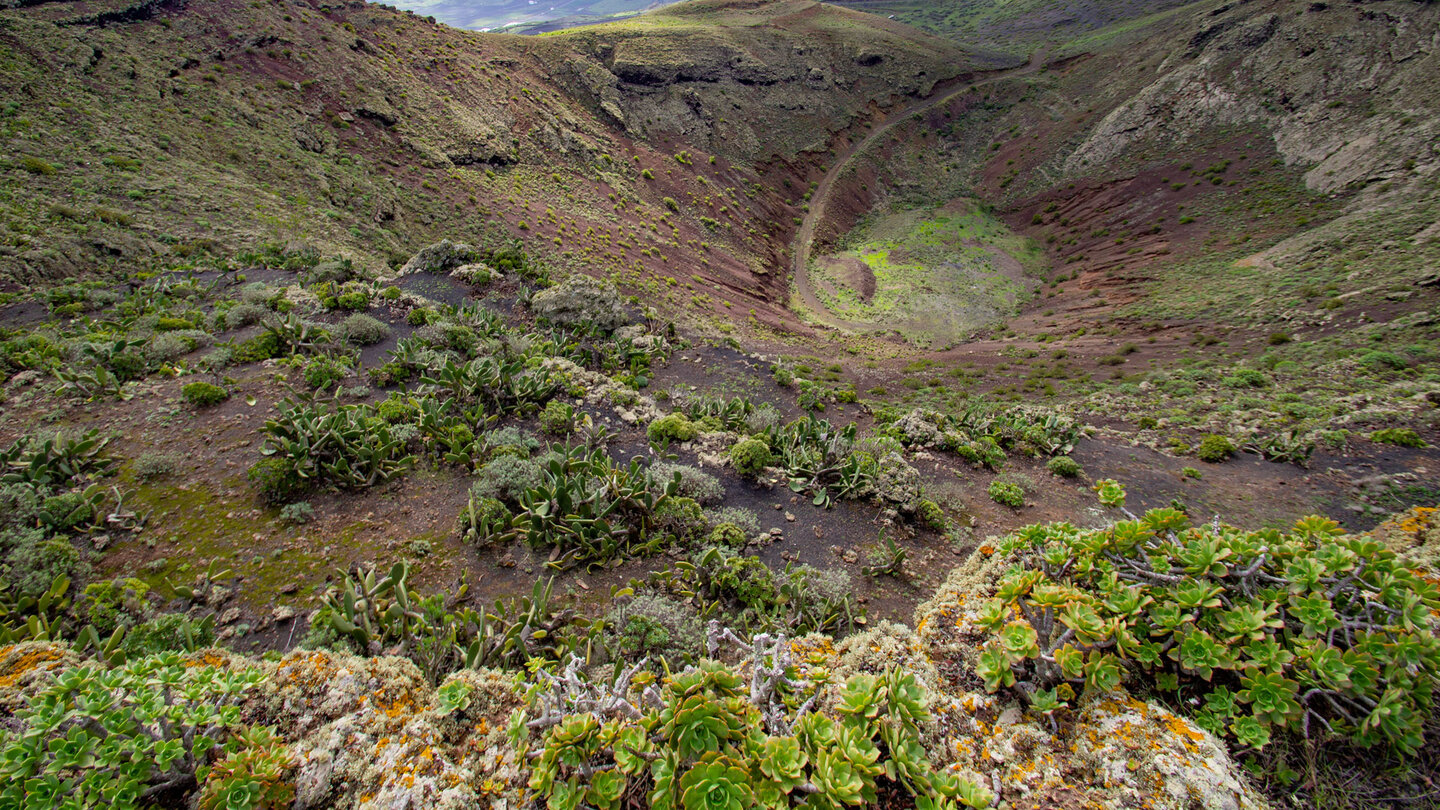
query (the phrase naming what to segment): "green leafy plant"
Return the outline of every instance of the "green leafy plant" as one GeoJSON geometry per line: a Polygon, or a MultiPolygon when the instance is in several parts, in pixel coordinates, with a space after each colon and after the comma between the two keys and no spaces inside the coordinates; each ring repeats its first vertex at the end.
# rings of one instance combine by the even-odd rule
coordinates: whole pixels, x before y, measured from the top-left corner
{"type": "Polygon", "coordinates": [[[1230,733],[1243,745],[1260,746],[1276,731],[1341,733],[1360,745],[1389,744],[1406,753],[1418,750],[1440,672],[1440,646],[1431,612],[1440,606],[1440,590],[1370,539],[1346,536],[1332,520],[1306,517],[1288,531],[1243,531],[1216,523],[1193,527],[1183,511],[1158,509],[1103,529],[1082,530],[1069,524],[1032,525],[1007,538],[999,549],[1017,562],[998,582],[995,598],[982,607],[980,623],[994,634],[976,665],[989,690],[1013,686],[1028,694],[1069,683],[1103,690],[1119,682],[1127,669],[1142,671],[1189,694],[1209,695],[1195,719],[1216,733],[1230,733]]]}
{"type": "Polygon", "coordinates": [[[733,467],[742,475],[753,478],[774,462],[769,446],[762,440],[753,438],[740,440],[729,450],[729,458],[733,467]]]}
{"type": "Polygon", "coordinates": [[[1018,509],[1024,505],[1025,491],[1018,483],[1006,482],[996,480],[989,485],[987,492],[992,501],[998,504],[1018,509]]]}
{"type": "Polygon", "coordinates": [[[837,807],[875,803],[882,777],[927,806],[948,802],[970,807],[987,807],[991,799],[987,791],[932,767],[920,742],[921,728],[930,721],[923,694],[910,675],[893,670],[881,676],[857,675],[842,685],[833,715],[814,712],[815,692],[826,685],[785,676],[790,671],[785,639],[764,636],[747,645],[754,658],[755,686],[748,691],[738,671],[709,659],[674,676],[642,706],[628,695],[636,670],[628,670],[604,686],[583,681],[573,666],[561,674],[541,670],[526,696],[529,708],[511,722],[512,739],[523,752],[533,743],[536,752],[529,787],[552,808],[584,806],[616,809],[629,790],[645,787],[651,808],[742,810],[750,806],[785,807],[800,800],[806,807],[837,807]]]}
{"type": "Polygon", "coordinates": [[[93,807],[134,807],[151,802],[153,796],[193,783],[208,754],[221,745],[240,718],[239,700],[263,677],[257,670],[228,670],[211,666],[187,666],[174,654],[148,657],[111,669],[89,665],[67,669],[30,699],[18,714],[19,729],[0,732],[0,803],[17,808],[93,807]]]}

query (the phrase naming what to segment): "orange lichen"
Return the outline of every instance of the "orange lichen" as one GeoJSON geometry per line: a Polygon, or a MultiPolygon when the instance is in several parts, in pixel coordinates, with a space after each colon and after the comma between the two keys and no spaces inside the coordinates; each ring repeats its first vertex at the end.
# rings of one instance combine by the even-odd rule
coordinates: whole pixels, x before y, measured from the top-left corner
{"type": "MultiPolygon", "coordinates": [[[[63,653],[55,647],[39,647],[31,651],[21,655],[8,672],[0,674],[0,688],[13,686],[27,673],[41,665],[50,662],[57,661],[63,658],[63,653]]],[[[0,650],[0,658],[5,657],[13,650],[13,646],[8,646],[0,650]]]]}

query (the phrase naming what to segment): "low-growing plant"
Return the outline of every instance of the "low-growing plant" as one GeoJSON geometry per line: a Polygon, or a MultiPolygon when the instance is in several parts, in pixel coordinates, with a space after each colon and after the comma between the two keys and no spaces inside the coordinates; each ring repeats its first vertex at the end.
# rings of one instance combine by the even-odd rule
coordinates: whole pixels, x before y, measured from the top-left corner
{"type": "Polygon", "coordinates": [[[284,505],[280,510],[279,517],[282,522],[294,525],[303,525],[314,519],[315,511],[309,502],[299,501],[284,505]]]}
{"type": "Polygon", "coordinates": [[[1369,439],[1373,442],[1411,448],[1423,448],[1429,446],[1414,430],[1407,428],[1385,428],[1374,431],[1369,434],[1369,439]]]}
{"type": "Polygon", "coordinates": [[[1196,450],[1196,456],[1199,460],[1211,463],[1220,463],[1228,460],[1235,452],[1236,448],[1228,437],[1217,434],[1210,434],[1203,438],[1196,450]]]}
{"type": "Polygon", "coordinates": [[[1067,478],[1074,478],[1080,476],[1083,471],[1079,463],[1069,456],[1054,456],[1046,465],[1048,471],[1055,475],[1067,478]]]}
{"type": "Polygon", "coordinates": [[[751,642],[756,685],[750,689],[738,670],[708,659],[674,676],[655,692],[654,702],[642,702],[629,695],[634,668],[604,686],[581,680],[574,665],[560,673],[541,670],[526,694],[527,709],[514,715],[510,727],[513,744],[526,756],[533,744],[535,756],[529,787],[552,807],[619,807],[621,797],[638,788],[647,789],[649,806],[693,810],[707,808],[784,807],[803,797],[804,806],[840,807],[876,804],[881,777],[886,777],[919,806],[934,807],[949,802],[968,807],[987,807],[992,797],[982,788],[931,766],[921,740],[922,730],[931,722],[922,691],[911,675],[891,670],[880,676],[855,675],[840,686],[833,715],[814,710],[814,693],[828,688],[824,681],[792,680],[786,639],[761,636],[751,642]]]}
{"type": "Polygon", "coordinates": [[[981,608],[980,623],[995,635],[978,658],[977,670],[990,691],[1011,686],[1032,697],[1061,703],[1073,684],[1104,691],[1122,682],[1127,671],[1142,672],[1181,706],[1195,706],[1196,721],[1217,734],[1230,734],[1241,745],[1260,748],[1276,733],[1344,735],[1360,746],[1386,743],[1411,754],[1418,749],[1440,671],[1440,647],[1432,612],[1440,607],[1440,590],[1371,539],[1346,536],[1335,522],[1314,516],[1300,520],[1287,533],[1272,529],[1249,532],[1215,523],[1192,526],[1184,513],[1168,507],[1101,529],[1081,529],[1069,524],[1035,525],[1008,536],[999,549],[1016,560],[997,585],[996,597],[981,608]]]}
{"type": "Polygon", "coordinates": [[[155,797],[177,788],[194,784],[197,771],[240,721],[240,699],[263,678],[258,670],[186,665],[177,655],[171,654],[143,658],[112,669],[91,665],[68,668],[32,696],[16,715],[17,729],[0,733],[0,805],[37,810],[59,807],[134,807],[152,803],[155,797]]]}
{"type": "Polygon", "coordinates": [[[657,445],[673,442],[688,442],[695,438],[698,433],[698,427],[687,417],[681,413],[668,413],[656,418],[647,428],[647,435],[651,443],[657,445]]]}
{"type": "Polygon", "coordinates": [[[752,438],[739,440],[729,451],[729,460],[737,472],[747,477],[754,477],[758,475],[775,462],[769,446],[764,440],[752,438]]]}
{"type": "Polygon", "coordinates": [[[988,487],[987,492],[992,501],[998,504],[1018,509],[1024,505],[1025,491],[1019,484],[997,480],[992,482],[988,487]]]}
{"type": "Polygon", "coordinates": [[[362,314],[354,314],[343,319],[338,327],[338,334],[343,341],[355,346],[367,346],[379,343],[388,338],[391,333],[390,327],[373,316],[362,314]]]}
{"type": "Polygon", "coordinates": [[[196,381],[182,386],[182,397],[191,405],[198,408],[208,407],[224,401],[229,398],[229,392],[223,387],[203,381],[196,381]]]}
{"type": "Polygon", "coordinates": [[[717,478],[693,466],[670,463],[659,463],[651,466],[650,471],[653,480],[662,488],[678,475],[679,481],[675,494],[693,500],[704,507],[720,503],[725,498],[725,489],[717,478]]]}

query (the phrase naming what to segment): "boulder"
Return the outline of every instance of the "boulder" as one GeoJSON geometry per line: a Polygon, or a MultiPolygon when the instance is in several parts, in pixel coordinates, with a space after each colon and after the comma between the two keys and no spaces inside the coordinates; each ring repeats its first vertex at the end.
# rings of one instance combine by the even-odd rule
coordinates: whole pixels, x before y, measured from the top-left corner
{"type": "Polygon", "coordinates": [[[417,273],[447,273],[462,266],[476,262],[481,258],[478,249],[466,244],[453,242],[447,239],[423,248],[408,260],[399,272],[402,276],[417,273]]]}
{"type": "Polygon", "coordinates": [[[618,292],[612,285],[587,276],[575,275],[556,286],[535,294],[531,300],[531,309],[538,316],[560,326],[592,326],[604,332],[610,332],[628,323],[631,319],[618,292]]]}

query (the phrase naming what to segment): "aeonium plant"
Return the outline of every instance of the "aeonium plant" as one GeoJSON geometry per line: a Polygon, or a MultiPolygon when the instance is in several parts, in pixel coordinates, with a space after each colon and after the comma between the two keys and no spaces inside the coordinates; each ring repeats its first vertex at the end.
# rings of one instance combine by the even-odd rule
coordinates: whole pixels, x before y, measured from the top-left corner
{"type": "MultiPolygon", "coordinates": [[[[1423,745],[1422,727],[1440,677],[1440,639],[1437,635],[1440,589],[1370,538],[1346,535],[1333,520],[1307,516],[1288,530],[1246,531],[1217,522],[1194,526],[1186,513],[1167,507],[1093,530],[1064,523],[1028,526],[1009,536],[999,549],[1015,559],[980,612],[980,624],[994,635],[978,657],[977,669],[988,690],[1015,689],[1027,696],[1035,710],[1051,716],[1081,689],[1111,690],[1131,672],[1144,672],[1163,690],[1197,698],[1197,722],[1248,747],[1263,747],[1277,731],[1341,734],[1361,745],[1389,744],[1409,754],[1423,745]]],[[[1122,506],[1124,489],[1108,479],[1095,485],[1103,503],[1122,506]]]]}

